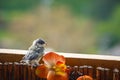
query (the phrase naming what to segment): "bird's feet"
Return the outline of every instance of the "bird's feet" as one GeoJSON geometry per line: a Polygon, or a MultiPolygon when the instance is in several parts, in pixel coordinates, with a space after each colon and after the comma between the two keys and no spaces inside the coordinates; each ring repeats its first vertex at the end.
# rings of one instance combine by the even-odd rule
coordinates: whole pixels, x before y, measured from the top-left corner
{"type": "Polygon", "coordinates": [[[36,68],[37,68],[37,66],[41,65],[39,64],[33,63],[35,64],[31,64],[31,69],[36,68]]]}

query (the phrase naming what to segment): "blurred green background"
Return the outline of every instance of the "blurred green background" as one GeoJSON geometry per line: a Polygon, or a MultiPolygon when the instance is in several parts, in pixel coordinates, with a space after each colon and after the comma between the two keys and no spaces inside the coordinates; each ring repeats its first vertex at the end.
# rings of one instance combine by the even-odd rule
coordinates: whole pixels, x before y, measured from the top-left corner
{"type": "Polygon", "coordinates": [[[120,0],[1,0],[0,3],[0,48],[19,49],[27,50],[31,45],[33,40],[34,40],[41,37],[42,38],[46,40],[48,44],[47,48],[49,49],[47,50],[52,50],[62,52],[82,53],[91,54],[101,54],[116,55],[120,55],[120,4],[120,0]]]}

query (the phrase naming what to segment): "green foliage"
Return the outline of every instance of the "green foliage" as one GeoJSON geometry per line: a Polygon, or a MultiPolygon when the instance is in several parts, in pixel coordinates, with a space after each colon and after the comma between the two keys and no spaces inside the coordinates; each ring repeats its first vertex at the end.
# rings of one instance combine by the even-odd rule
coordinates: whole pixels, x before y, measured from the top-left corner
{"type": "Polygon", "coordinates": [[[0,9],[3,11],[15,11],[13,10],[18,11],[20,11],[18,10],[23,11],[28,10],[40,4],[40,0],[1,0],[0,5],[0,9]]]}
{"type": "Polygon", "coordinates": [[[107,34],[105,33],[109,33],[113,34],[113,35],[118,37],[119,39],[120,37],[120,31],[119,27],[120,23],[120,6],[116,6],[115,10],[112,14],[112,15],[109,19],[109,20],[104,21],[100,22],[98,27],[96,27],[97,29],[97,33],[102,36],[103,35],[107,34]]]}
{"type": "Polygon", "coordinates": [[[63,5],[68,6],[71,10],[72,13],[76,16],[80,16],[81,15],[93,18],[97,20],[101,20],[108,19],[111,15],[111,14],[114,9],[116,5],[120,5],[118,3],[120,2],[117,0],[55,0],[55,4],[63,5]]]}
{"type": "MultiPolygon", "coordinates": [[[[94,0],[55,0],[55,2],[54,3],[58,5],[63,5],[68,6],[71,10],[71,12],[75,15],[79,16],[82,12],[84,14],[90,13],[88,12],[92,9],[92,5],[94,0]]],[[[89,15],[90,14],[88,14],[88,15],[89,15]]]]}
{"type": "Polygon", "coordinates": [[[50,46],[53,47],[51,46],[57,47],[56,50],[58,49],[61,51],[65,51],[87,52],[92,51],[90,52],[95,52],[96,50],[95,42],[103,36],[108,33],[109,33],[115,36],[120,40],[120,31],[119,27],[120,23],[120,10],[119,1],[117,0],[5,0],[1,0],[0,5],[0,16],[2,16],[1,21],[4,21],[5,26],[1,26],[3,27],[7,26],[4,30],[0,28],[0,39],[6,37],[13,37],[13,35],[15,35],[17,40],[16,42],[22,42],[28,45],[30,41],[39,36],[47,37],[48,41],[52,41],[50,46]],[[63,37],[65,37],[65,41],[62,41],[63,37]],[[71,39],[75,39],[74,43],[72,42],[73,40],[71,39]],[[44,5],[44,1],[47,3],[45,4],[44,5]],[[8,31],[10,29],[11,33],[8,31]],[[93,35],[96,34],[96,36],[93,35]],[[96,38],[97,35],[97,40],[96,38]]]}
{"type": "Polygon", "coordinates": [[[3,29],[5,30],[0,30],[0,39],[7,37],[11,36],[10,35],[10,34],[7,30],[3,29]]]}

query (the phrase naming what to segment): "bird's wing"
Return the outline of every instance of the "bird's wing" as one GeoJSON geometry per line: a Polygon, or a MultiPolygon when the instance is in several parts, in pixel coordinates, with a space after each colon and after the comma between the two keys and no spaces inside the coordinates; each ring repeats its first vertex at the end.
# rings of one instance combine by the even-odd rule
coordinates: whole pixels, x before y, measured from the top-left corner
{"type": "Polygon", "coordinates": [[[26,55],[26,60],[33,60],[38,58],[42,56],[43,54],[41,51],[40,53],[38,52],[35,51],[31,52],[27,57],[26,55]]]}
{"type": "Polygon", "coordinates": [[[40,56],[42,56],[44,52],[43,53],[44,49],[43,47],[39,48],[36,46],[31,46],[28,51],[27,53],[23,58],[23,60],[33,60],[39,57],[40,56]]]}
{"type": "Polygon", "coordinates": [[[29,46],[29,50],[35,50],[37,47],[38,46],[32,45],[30,48],[29,46]]]}
{"type": "Polygon", "coordinates": [[[39,54],[38,53],[34,53],[34,54],[28,56],[27,59],[29,60],[33,60],[37,58],[38,58],[39,54]]]}
{"type": "Polygon", "coordinates": [[[28,58],[32,55],[33,55],[34,52],[30,50],[28,50],[24,57],[23,56],[22,60],[28,60],[28,58]]]}

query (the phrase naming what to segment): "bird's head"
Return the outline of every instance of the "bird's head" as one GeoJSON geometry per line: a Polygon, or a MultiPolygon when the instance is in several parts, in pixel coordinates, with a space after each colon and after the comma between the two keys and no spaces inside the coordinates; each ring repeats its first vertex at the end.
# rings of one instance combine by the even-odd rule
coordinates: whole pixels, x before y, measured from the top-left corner
{"type": "Polygon", "coordinates": [[[44,47],[46,44],[46,43],[43,39],[39,38],[40,39],[36,39],[33,43],[35,45],[40,47],[44,47]]]}

